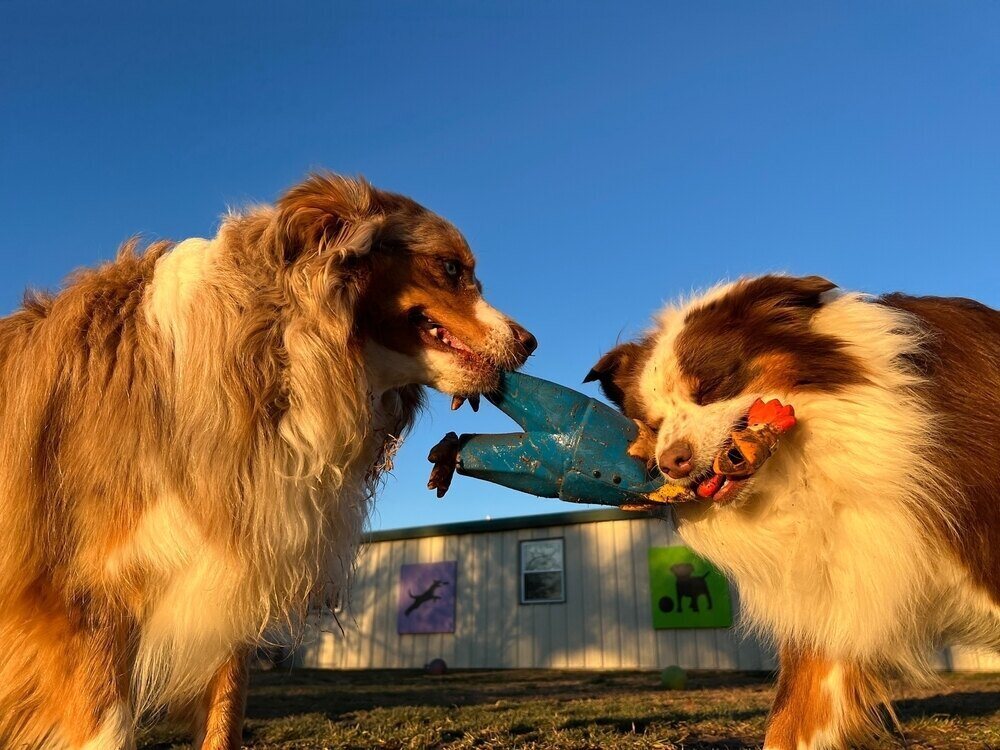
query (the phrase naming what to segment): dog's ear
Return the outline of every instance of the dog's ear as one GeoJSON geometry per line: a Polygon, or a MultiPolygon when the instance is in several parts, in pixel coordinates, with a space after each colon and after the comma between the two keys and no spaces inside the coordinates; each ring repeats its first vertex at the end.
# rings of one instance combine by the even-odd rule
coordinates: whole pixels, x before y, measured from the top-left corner
{"type": "Polygon", "coordinates": [[[795,277],[776,275],[766,275],[746,282],[745,290],[752,299],[767,300],[776,308],[790,308],[812,310],[818,309],[822,302],[822,295],[836,288],[836,284],[820,276],[795,277]]]}
{"type": "Polygon", "coordinates": [[[380,212],[378,193],[362,178],[352,179],[328,173],[310,175],[306,180],[292,188],[277,201],[277,225],[280,260],[290,264],[304,253],[321,253],[336,252],[345,260],[368,254],[380,212]]]}
{"type": "Polygon", "coordinates": [[[601,356],[584,378],[583,383],[592,382],[596,380],[603,383],[604,379],[614,377],[614,375],[634,361],[641,347],[632,341],[618,345],[601,356]]]}
{"type": "Polygon", "coordinates": [[[643,347],[635,342],[626,342],[615,347],[604,354],[585,376],[583,383],[598,381],[601,389],[605,396],[622,409],[625,395],[623,384],[624,378],[631,373],[642,357],[643,347]]]}

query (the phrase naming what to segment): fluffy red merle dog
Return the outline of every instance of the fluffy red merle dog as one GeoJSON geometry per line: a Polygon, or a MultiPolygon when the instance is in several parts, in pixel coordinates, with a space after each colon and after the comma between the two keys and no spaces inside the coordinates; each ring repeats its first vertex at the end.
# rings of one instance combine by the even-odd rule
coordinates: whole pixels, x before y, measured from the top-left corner
{"type": "Polygon", "coordinates": [[[22,310],[0,320],[0,638],[0,747],[57,750],[129,750],[140,717],[168,710],[193,716],[197,748],[232,750],[240,746],[248,649],[271,624],[294,618],[323,584],[344,589],[379,471],[418,411],[423,385],[465,398],[496,388],[500,371],[520,366],[536,345],[531,334],[483,301],[469,245],[454,226],[406,197],[373,188],[363,181],[318,174],[290,190],[274,204],[227,216],[214,238],[155,244],[140,252],[129,242],[109,264],[76,274],[57,295],[29,295],[22,310]]]}
{"type": "Polygon", "coordinates": [[[1000,650],[1000,358],[1000,312],[970,300],[890,295],[875,297],[840,291],[825,279],[764,276],[721,286],[684,304],[666,308],[647,337],[612,349],[587,377],[600,380],[605,394],[642,427],[634,452],[656,463],[671,483],[719,488],[713,500],[674,506],[679,533],[690,546],[725,570],[740,590],[746,624],[774,640],[780,651],[780,679],[764,746],[769,750],[836,748],[868,742],[891,713],[886,679],[892,675],[927,676],[932,647],[946,642],[1000,650]],[[738,487],[726,488],[711,471],[713,458],[756,398],[776,398],[793,405],[799,424],[760,472],[738,487]]]}

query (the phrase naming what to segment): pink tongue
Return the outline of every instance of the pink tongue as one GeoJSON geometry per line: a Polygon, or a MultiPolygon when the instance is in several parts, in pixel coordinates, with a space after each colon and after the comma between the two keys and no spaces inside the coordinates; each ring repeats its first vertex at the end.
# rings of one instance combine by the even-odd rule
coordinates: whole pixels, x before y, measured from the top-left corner
{"type": "Polygon", "coordinates": [[[697,488],[697,496],[704,498],[712,498],[719,490],[724,480],[723,476],[718,474],[714,474],[699,484],[697,488]]]}

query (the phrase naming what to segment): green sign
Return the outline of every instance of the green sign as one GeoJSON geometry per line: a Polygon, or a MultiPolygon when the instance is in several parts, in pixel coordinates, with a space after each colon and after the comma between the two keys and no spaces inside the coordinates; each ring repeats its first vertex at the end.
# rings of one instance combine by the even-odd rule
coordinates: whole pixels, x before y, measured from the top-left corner
{"type": "Polygon", "coordinates": [[[732,609],[728,583],[722,573],[710,563],[683,546],[650,548],[648,553],[654,629],[691,628],[724,628],[732,626],[732,609]]]}

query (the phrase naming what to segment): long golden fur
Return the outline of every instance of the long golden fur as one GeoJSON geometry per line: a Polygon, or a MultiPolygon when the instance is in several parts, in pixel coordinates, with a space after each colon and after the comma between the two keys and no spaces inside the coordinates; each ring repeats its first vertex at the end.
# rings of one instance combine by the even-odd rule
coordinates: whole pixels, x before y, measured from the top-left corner
{"type": "Polygon", "coordinates": [[[238,747],[247,650],[275,620],[293,620],[319,585],[345,586],[384,454],[413,422],[421,400],[421,384],[465,396],[492,387],[499,369],[519,366],[534,347],[533,337],[483,302],[468,246],[454,227],[407,198],[377,190],[363,181],[324,175],[311,177],[271,205],[226,217],[215,239],[139,246],[126,242],[113,262],[75,274],[58,295],[29,294],[22,309],[0,321],[0,638],[0,748],[132,748],[134,725],[142,715],[169,707],[194,708],[206,749],[238,747]]]}

